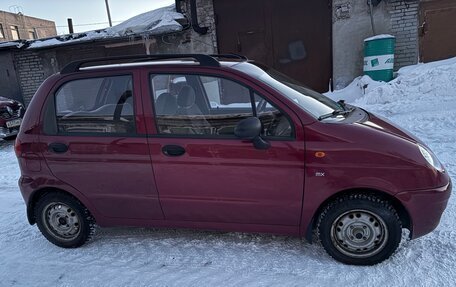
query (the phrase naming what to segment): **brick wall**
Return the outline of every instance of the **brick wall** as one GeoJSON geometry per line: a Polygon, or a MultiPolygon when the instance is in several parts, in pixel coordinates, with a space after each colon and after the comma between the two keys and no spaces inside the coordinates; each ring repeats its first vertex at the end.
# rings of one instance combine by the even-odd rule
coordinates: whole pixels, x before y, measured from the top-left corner
{"type": "Polygon", "coordinates": [[[419,53],[418,24],[419,1],[414,2],[399,0],[390,0],[389,5],[391,17],[391,34],[396,37],[395,66],[395,70],[408,65],[412,65],[418,63],[419,53]]]}
{"type": "MultiPolygon", "coordinates": [[[[353,81],[353,79],[363,74],[364,39],[374,36],[371,23],[370,10],[366,0],[333,0],[333,88],[340,89],[345,87],[353,81]]],[[[382,1],[378,6],[373,9],[374,26],[377,34],[391,34],[391,15],[387,1],[382,1]]]]}
{"type": "Polygon", "coordinates": [[[17,26],[20,39],[31,39],[31,34],[30,33],[34,34],[35,38],[44,38],[53,36],[57,35],[56,27],[54,22],[48,20],[27,16],[21,14],[11,13],[3,11],[0,11],[0,24],[2,27],[3,34],[3,38],[0,37],[0,42],[7,41],[13,41],[12,33],[10,26],[17,26]]]}
{"type": "Polygon", "coordinates": [[[200,25],[204,27],[208,27],[208,35],[211,42],[213,48],[215,53],[217,50],[217,45],[216,30],[214,10],[213,4],[213,0],[197,0],[197,8],[198,18],[200,25]]]}
{"type": "MultiPolygon", "coordinates": [[[[200,35],[191,29],[189,40],[190,41],[189,45],[182,47],[186,52],[199,53],[211,53],[209,54],[217,53],[217,45],[216,30],[214,13],[213,0],[196,0],[197,11],[198,21],[200,27],[208,27],[208,32],[204,35],[200,35]]],[[[188,18],[191,23],[191,17],[190,0],[185,0],[181,5],[183,15],[184,13],[188,18]]]]}
{"type": "MultiPolygon", "coordinates": [[[[373,35],[370,21],[370,10],[366,0],[333,0],[333,81],[335,89],[340,89],[346,86],[355,78],[363,74],[363,63],[364,39],[373,35]]],[[[412,65],[418,63],[419,53],[418,24],[419,12],[419,0],[383,0],[378,6],[374,7],[373,12],[376,34],[390,34],[396,37],[395,64],[395,70],[408,65],[412,65]]]]}
{"type": "Polygon", "coordinates": [[[16,71],[21,88],[22,96],[25,104],[28,105],[31,99],[36,91],[40,85],[45,79],[44,71],[42,63],[40,58],[37,53],[28,51],[22,51],[15,54],[16,71]]]}

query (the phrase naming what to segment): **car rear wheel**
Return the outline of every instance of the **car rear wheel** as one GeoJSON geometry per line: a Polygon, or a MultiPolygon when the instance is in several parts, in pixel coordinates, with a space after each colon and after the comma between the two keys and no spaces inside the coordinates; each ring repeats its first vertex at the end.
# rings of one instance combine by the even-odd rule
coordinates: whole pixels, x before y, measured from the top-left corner
{"type": "Polygon", "coordinates": [[[373,265],[381,262],[389,258],[396,250],[401,240],[402,230],[401,222],[393,206],[388,202],[372,195],[356,194],[339,198],[326,206],[319,218],[317,229],[320,240],[327,253],[335,259],[346,264],[359,265],[373,265]]]}
{"type": "Polygon", "coordinates": [[[95,222],[89,211],[77,200],[71,196],[60,193],[49,193],[40,198],[35,207],[35,216],[38,227],[43,235],[52,243],[58,246],[66,248],[73,248],[78,247],[89,241],[95,232],[95,222]]]}

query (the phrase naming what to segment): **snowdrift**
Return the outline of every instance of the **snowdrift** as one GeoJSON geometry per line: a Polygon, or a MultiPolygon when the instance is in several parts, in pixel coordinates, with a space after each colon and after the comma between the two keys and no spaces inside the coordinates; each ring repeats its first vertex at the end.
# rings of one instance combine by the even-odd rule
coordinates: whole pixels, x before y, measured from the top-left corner
{"type": "Polygon", "coordinates": [[[456,57],[447,60],[415,65],[402,68],[398,72],[398,76],[389,83],[373,81],[369,76],[364,76],[356,78],[350,85],[343,89],[325,94],[336,101],[342,99],[347,102],[362,106],[368,105],[392,103],[398,101],[418,101],[422,99],[436,97],[434,98],[443,99],[449,97],[454,97],[456,94],[456,57]]]}

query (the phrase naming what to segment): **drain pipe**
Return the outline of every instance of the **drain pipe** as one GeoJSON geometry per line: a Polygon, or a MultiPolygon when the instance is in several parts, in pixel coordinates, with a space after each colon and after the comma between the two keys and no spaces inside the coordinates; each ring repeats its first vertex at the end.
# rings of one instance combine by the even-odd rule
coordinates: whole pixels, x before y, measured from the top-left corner
{"type": "Polygon", "coordinates": [[[373,7],[372,0],[368,0],[370,11],[371,24],[373,33],[374,37],[376,34],[374,23],[373,12],[373,7]]]}
{"type": "Polygon", "coordinates": [[[181,13],[182,13],[182,11],[180,3],[182,0],[175,0],[175,6],[176,12],[181,13]]]}
{"type": "Polygon", "coordinates": [[[190,10],[191,16],[191,22],[193,30],[199,34],[203,35],[207,34],[208,30],[208,27],[203,27],[199,26],[198,21],[197,11],[196,4],[196,0],[190,0],[190,6],[191,12],[190,10]]]}

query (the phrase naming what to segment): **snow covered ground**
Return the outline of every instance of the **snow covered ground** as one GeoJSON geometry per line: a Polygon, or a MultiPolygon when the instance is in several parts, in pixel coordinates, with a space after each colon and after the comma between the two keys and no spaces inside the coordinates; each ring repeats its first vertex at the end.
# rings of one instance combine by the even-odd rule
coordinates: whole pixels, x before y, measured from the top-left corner
{"type": "MultiPolygon", "coordinates": [[[[453,196],[438,228],[430,234],[416,240],[403,242],[397,253],[388,261],[373,267],[362,267],[348,266],[338,263],[325,254],[321,247],[309,244],[296,238],[266,235],[194,231],[188,230],[116,228],[99,230],[94,240],[79,249],[69,250],[59,248],[47,242],[35,226],[29,226],[25,216],[25,206],[18,190],[17,183],[19,172],[11,142],[0,141],[0,286],[266,286],[456,286],[456,200],[453,196]]],[[[415,134],[430,146],[445,165],[451,176],[455,178],[456,170],[456,58],[445,61],[402,69],[397,79],[387,84],[375,82],[365,77],[358,79],[344,90],[328,94],[335,99],[342,98],[388,118],[415,134]]]]}

